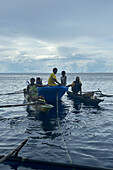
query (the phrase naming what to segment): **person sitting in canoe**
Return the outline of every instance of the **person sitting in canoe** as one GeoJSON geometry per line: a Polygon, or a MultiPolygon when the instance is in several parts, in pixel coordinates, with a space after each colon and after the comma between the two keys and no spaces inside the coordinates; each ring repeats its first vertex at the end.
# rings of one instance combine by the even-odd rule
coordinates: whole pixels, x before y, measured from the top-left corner
{"type": "Polygon", "coordinates": [[[36,83],[37,87],[42,87],[43,86],[42,81],[43,80],[39,77],[36,78],[36,83]]]}
{"type": "Polygon", "coordinates": [[[27,99],[29,101],[38,101],[45,102],[45,100],[43,96],[38,96],[37,84],[36,86],[35,81],[35,80],[36,79],[32,78],[30,79],[30,83],[27,87],[27,96],[28,94],[27,99]]]}
{"type": "Polygon", "coordinates": [[[43,80],[39,77],[36,78],[36,83],[37,87],[46,87],[48,85],[43,85],[42,81],[43,80]]]}
{"type": "Polygon", "coordinates": [[[53,74],[52,72],[48,80],[48,85],[51,86],[56,86],[58,85],[56,84],[61,85],[57,80],[55,73],[56,74],[58,70],[57,68],[53,68],[53,74]]]}
{"type": "Polygon", "coordinates": [[[30,83],[27,87],[28,101],[32,100],[32,98],[34,98],[38,97],[38,93],[37,86],[35,83],[35,79],[33,78],[31,78],[30,81],[30,83]]]}
{"type": "Polygon", "coordinates": [[[77,76],[75,81],[73,81],[73,83],[65,87],[70,87],[71,85],[73,93],[76,95],[78,95],[79,91],[81,96],[82,94],[82,90],[81,85],[82,87],[82,82],[81,82],[79,77],[77,76]]]}
{"type": "Polygon", "coordinates": [[[62,75],[61,80],[61,84],[62,86],[66,86],[67,82],[67,78],[66,73],[65,71],[62,71],[61,74],[62,75]]]}

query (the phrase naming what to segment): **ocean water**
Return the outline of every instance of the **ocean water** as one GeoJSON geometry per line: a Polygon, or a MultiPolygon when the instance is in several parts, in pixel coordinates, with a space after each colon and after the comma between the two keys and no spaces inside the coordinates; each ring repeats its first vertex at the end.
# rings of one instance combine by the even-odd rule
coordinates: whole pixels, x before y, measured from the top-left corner
{"type": "MultiPolygon", "coordinates": [[[[104,101],[100,103],[98,108],[85,106],[86,105],[75,105],[75,103],[67,97],[67,93],[62,97],[62,101],[59,105],[59,111],[57,116],[55,107],[47,114],[38,114],[37,116],[28,112],[26,106],[18,107],[0,108],[0,151],[1,155],[7,154],[14,149],[27,138],[29,138],[27,144],[19,151],[19,156],[35,159],[55,162],[70,163],[69,155],[71,159],[73,164],[80,164],[84,165],[108,167],[113,168],[113,97],[103,97],[104,101]],[[66,150],[67,148],[68,154],[67,154],[66,150]]],[[[21,104],[24,102],[24,98],[23,93],[20,94],[4,95],[1,94],[11,93],[16,91],[20,91],[26,88],[26,81],[33,77],[35,78],[39,76],[42,78],[44,84],[47,84],[49,74],[0,74],[0,105],[15,104],[21,104]]],[[[94,91],[100,89],[103,93],[108,94],[113,94],[113,73],[95,73],[71,74],[71,73],[67,75],[68,84],[72,83],[76,76],[80,76],[81,80],[83,84],[82,88],[84,92],[90,91],[94,91]]],[[[9,167],[1,165],[3,169],[14,169],[9,166],[9,167]]],[[[56,74],[59,81],[60,81],[60,74],[56,74]]]]}

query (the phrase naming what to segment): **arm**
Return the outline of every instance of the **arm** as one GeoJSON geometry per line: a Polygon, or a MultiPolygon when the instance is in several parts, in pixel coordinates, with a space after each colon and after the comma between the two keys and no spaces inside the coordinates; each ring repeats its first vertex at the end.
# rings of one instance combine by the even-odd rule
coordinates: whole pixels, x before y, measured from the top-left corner
{"type": "Polygon", "coordinates": [[[61,85],[61,83],[60,83],[55,79],[53,77],[53,79],[57,84],[61,85]]]}
{"type": "Polygon", "coordinates": [[[27,87],[27,92],[29,95],[29,84],[27,87]]]}
{"type": "Polygon", "coordinates": [[[67,83],[67,77],[65,75],[65,86],[67,83]]]}
{"type": "Polygon", "coordinates": [[[80,95],[82,95],[82,86],[81,88],[82,84],[81,82],[80,87],[80,95]]]}
{"type": "Polygon", "coordinates": [[[42,84],[38,84],[35,86],[39,87],[43,87],[43,85],[42,84]]]}
{"type": "Polygon", "coordinates": [[[65,86],[68,87],[72,86],[72,84],[71,84],[69,85],[65,86]]]}
{"type": "Polygon", "coordinates": [[[74,83],[73,81],[71,84],[66,86],[66,87],[70,87],[71,86],[72,87],[74,83]]]}

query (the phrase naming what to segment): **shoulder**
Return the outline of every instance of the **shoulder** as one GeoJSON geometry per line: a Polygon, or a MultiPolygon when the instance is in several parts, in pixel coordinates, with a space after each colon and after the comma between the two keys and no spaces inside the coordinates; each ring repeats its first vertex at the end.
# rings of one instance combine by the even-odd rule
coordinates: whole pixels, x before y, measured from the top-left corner
{"type": "Polygon", "coordinates": [[[52,75],[52,77],[56,78],[56,76],[53,72],[52,75]]]}
{"type": "Polygon", "coordinates": [[[30,83],[27,87],[28,88],[32,87],[31,86],[30,83]]]}
{"type": "Polygon", "coordinates": [[[75,84],[74,80],[71,85],[74,85],[75,84]]]}
{"type": "Polygon", "coordinates": [[[82,82],[80,81],[79,82],[79,83],[82,87],[82,82]]]}
{"type": "Polygon", "coordinates": [[[28,84],[27,89],[29,89],[30,85],[29,86],[28,84]]]}
{"type": "Polygon", "coordinates": [[[51,74],[50,76],[54,76],[56,74],[52,73],[51,74]]]}

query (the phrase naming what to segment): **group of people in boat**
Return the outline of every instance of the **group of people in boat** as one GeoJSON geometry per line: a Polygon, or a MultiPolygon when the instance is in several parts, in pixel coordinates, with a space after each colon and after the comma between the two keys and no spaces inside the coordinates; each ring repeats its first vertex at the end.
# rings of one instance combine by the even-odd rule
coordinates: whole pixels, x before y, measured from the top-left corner
{"type": "Polygon", "coordinates": [[[51,86],[56,86],[57,84],[63,86],[70,87],[71,85],[72,89],[72,90],[74,94],[78,94],[79,91],[81,95],[82,93],[82,87],[81,89],[82,85],[82,82],[81,82],[79,77],[77,76],[75,81],[74,81],[69,85],[67,85],[67,79],[66,72],[64,71],[61,72],[61,76],[62,74],[61,79],[61,83],[58,82],[55,74],[57,73],[58,69],[57,68],[53,68],[53,74],[52,72],[48,80],[48,85],[51,86]]]}
{"type": "Polygon", "coordinates": [[[66,72],[64,71],[61,72],[61,76],[62,74],[61,79],[61,83],[57,81],[56,75],[58,70],[57,68],[53,68],[53,74],[52,72],[48,80],[48,85],[50,86],[54,86],[58,85],[62,86],[66,86],[67,82],[66,72]]]}
{"type": "Polygon", "coordinates": [[[74,80],[71,84],[67,85],[67,79],[66,72],[64,71],[61,72],[61,82],[58,82],[56,76],[58,70],[57,68],[53,68],[53,72],[50,75],[48,81],[48,85],[43,85],[42,83],[42,79],[39,77],[36,78],[36,82],[35,84],[35,79],[33,78],[30,79],[30,83],[27,87],[27,89],[28,99],[37,98],[38,96],[38,92],[37,87],[51,86],[55,86],[59,85],[61,86],[72,87],[72,89],[73,93],[77,95],[80,91],[80,94],[82,94],[82,82],[81,82],[79,77],[77,76],[75,80],[75,82],[74,80]]]}

